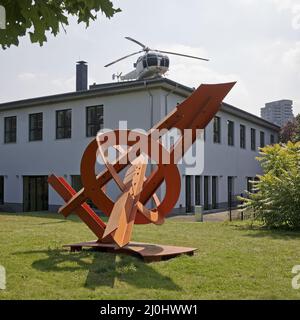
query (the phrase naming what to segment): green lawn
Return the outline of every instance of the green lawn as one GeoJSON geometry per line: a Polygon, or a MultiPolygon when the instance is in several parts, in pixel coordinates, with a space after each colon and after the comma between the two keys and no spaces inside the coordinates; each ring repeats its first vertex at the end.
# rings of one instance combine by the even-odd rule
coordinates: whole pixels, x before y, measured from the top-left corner
{"type": "Polygon", "coordinates": [[[205,223],[186,222],[170,218],[163,226],[134,226],[134,240],[139,241],[182,246],[197,247],[198,251],[193,257],[185,256],[162,262],[147,264],[133,257],[88,251],[71,253],[61,248],[63,244],[95,239],[87,227],[75,218],[68,220],[61,219],[57,214],[9,214],[1,213],[0,218],[0,264],[6,268],[7,276],[7,290],[0,290],[0,299],[300,299],[300,290],[291,289],[291,281],[293,276],[291,272],[293,266],[300,263],[300,233],[262,230],[249,228],[246,222],[218,223],[209,222],[205,223]]]}

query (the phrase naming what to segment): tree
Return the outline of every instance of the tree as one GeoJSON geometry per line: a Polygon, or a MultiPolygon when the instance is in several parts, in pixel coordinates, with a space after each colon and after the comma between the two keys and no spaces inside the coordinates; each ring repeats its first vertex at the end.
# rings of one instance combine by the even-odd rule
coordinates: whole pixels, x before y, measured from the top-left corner
{"type": "Polygon", "coordinates": [[[248,198],[240,198],[244,202],[242,208],[249,212],[253,219],[262,221],[265,226],[272,227],[279,227],[300,228],[300,142],[295,143],[289,142],[287,144],[281,145],[277,144],[272,146],[267,146],[261,149],[261,157],[258,158],[264,171],[264,175],[260,176],[258,181],[254,182],[254,193],[248,193],[248,198]]]}
{"type": "Polygon", "coordinates": [[[78,23],[85,23],[87,28],[91,20],[95,20],[99,11],[103,13],[108,18],[113,17],[115,13],[122,11],[113,7],[113,3],[109,0],[0,0],[0,5],[5,8],[6,16],[6,29],[0,31],[0,44],[4,50],[12,45],[18,46],[19,42],[19,38],[29,33],[30,37],[32,43],[38,43],[42,46],[47,40],[45,32],[50,31],[55,37],[59,32],[61,27],[63,30],[68,24],[68,15],[76,16],[78,23]]]}
{"type": "Polygon", "coordinates": [[[296,142],[300,141],[300,114],[298,114],[295,119],[296,124],[296,128],[295,133],[293,139],[294,142],[296,142]]]}
{"type": "Polygon", "coordinates": [[[298,116],[291,121],[287,122],[285,126],[282,127],[280,134],[280,140],[282,143],[286,143],[289,141],[295,142],[300,141],[300,114],[298,114],[298,116]]]}

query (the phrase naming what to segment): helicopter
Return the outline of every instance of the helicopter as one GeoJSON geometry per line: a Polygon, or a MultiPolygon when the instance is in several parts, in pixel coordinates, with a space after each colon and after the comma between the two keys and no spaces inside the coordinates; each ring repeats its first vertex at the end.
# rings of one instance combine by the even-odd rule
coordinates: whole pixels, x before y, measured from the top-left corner
{"type": "Polygon", "coordinates": [[[135,43],[142,47],[142,49],[138,51],[118,59],[104,66],[104,67],[108,67],[120,61],[140,53],[144,52],[144,55],[140,56],[134,64],[133,63],[134,70],[124,75],[122,73],[113,75],[113,79],[130,80],[140,80],[161,77],[169,70],[170,61],[167,55],[168,54],[201,60],[206,61],[210,60],[194,56],[178,53],[160,50],[152,49],[140,42],[130,37],[126,37],[124,38],[135,43]]]}

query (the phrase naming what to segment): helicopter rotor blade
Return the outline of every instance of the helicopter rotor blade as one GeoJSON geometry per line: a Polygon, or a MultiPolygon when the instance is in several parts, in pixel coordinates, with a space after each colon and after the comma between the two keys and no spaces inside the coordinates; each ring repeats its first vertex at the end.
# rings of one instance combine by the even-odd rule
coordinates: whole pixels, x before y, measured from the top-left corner
{"type": "Polygon", "coordinates": [[[140,50],[140,51],[127,55],[112,62],[104,66],[105,67],[107,67],[112,65],[122,60],[132,56],[143,52],[143,50],[140,50]]]}
{"type": "Polygon", "coordinates": [[[133,42],[134,42],[139,45],[144,49],[148,48],[145,46],[145,45],[138,41],[130,37],[125,37],[125,39],[129,40],[133,42]]]}
{"type": "Polygon", "coordinates": [[[154,51],[163,53],[175,55],[180,56],[191,58],[200,60],[209,61],[209,59],[202,58],[194,56],[183,54],[173,52],[158,50],[152,50],[154,51]]]}

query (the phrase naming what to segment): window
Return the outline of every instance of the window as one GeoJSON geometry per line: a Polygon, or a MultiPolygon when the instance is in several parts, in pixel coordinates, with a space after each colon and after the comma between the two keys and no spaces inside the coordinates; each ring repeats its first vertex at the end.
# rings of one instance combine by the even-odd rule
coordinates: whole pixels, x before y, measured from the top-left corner
{"type": "Polygon", "coordinates": [[[71,178],[71,184],[73,188],[76,192],[80,191],[83,187],[81,179],[81,176],[79,175],[72,175],[71,178]]]}
{"type": "MultiPolygon", "coordinates": [[[[81,190],[83,187],[82,180],[80,175],[71,175],[71,185],[73,189],[77,192],[81,190]]],[[[97,209],[96,207],[91,200],[88,199],[86,202],[91,208],[97,209]]]]}
{"type": "Polygon", "coordinates": [[[97,132],[103,128],[103,107],[102,105],[100,106],[95,106],[87,107],[86,110],[86,136],[89,137],[93,137],[97,135],[97,132]]]}
{"type": "Polygon", "coordinates": [[[191,176],[187,175],[185,177],[185,182],[186,204],[186,212],[189,213],[192,211],[192,187],[191,183],[192,181],[191,176]]]}
{"type": "Polygon", "coordinates": [[[256,189],[256,185],[259,180],[259,178],[257,177],[247,177],[247,191],[251,193],[256,193],[259,191],[256,189]]]}
{"type": "Polygon", "coordinates": [[[217,209],[218,205],[217,197],[218,195],[218,178],[217,176],[213,176],[212,179],[212,209],[217,209]]]}
{"type": "Polygon", "coordinates": [[[245,149],[246,147],[246,127],[244,125],[240,125],[240,148],[245,149]]]}
{"type": "Polygon", "coordinates": [[[145,55],[143,58],[143,68],[147,68],[147,59],[145,55]]]}
{"type": "Polygon", "coordinates": [[[229,120],[228,120],[227,125],[228,123],[228,145],[230,146],[234,146],[234,122],[229,120]]]}
{"type": "Polygon", "coordinates": [[[197,175],[196,177],[195,175],[195,205],[197,206],[201,204],[201,176],[197,175]]]}
{"type": "Polygon", "coordinates": [[[30,114],[29,117],[29,141],[37,141],[42,140],[43,134],[43,113],[37,113],[33,114],[30,114]]]}
{"type": "Polygon", "coordinates": [[[165,67],[169,67],[169,58],[167,56],[163,56],[160,61],[160,66],[165,67]]]}
{"type": "Polygon", "coordinates": [[[220,117],[215,116],[214,118],[213,127],[213,139],[214,143],[221,143],[221,126],[220,117]]]}
{"type": "Polygon", "coordinates": [[[270,143],[271,145],[275,143],[275,138],[273,134],[271,134],[270,137],[270,143]]]}
{"type": "Polygon", "coordinates": [[[252,128],[251,129],[251,150],[256,151],[256,130],[252,128]]]}
{"type": "Polygon", "coordinates": [[[16,135],[17,127],[16,129],[17,120],[16,116],[11,116],[13,117],[8,117],[4,118],[4,123],[5,121],[4,128],[5,126],[4,131],[5,131],[4,136],[4,143],[15,143],[16,141],[16,135]]]}
{"type": "Polygon", "coordinates": [[[4,203],[4,176],[0,176],[0,205],[3,205],[4,203]]]}
{"type": "Polygon", "coordinates": [[[71,116],[72,112],[71,109],[66,109],[68,110],[62,110],[56,111],[56,139],[62,139],[71,138],[71,116]]]}
{"type": "Polygon", "coordinates": [[[230,176],[228,176],[227,183],[228,189],[227,187],[228,191],[228,206],[229,208],[233,206],[234,192],[234,177],[230,176]]]}
{"type": "Polygon", "coordinates": [[[209,188],[210,182],[209,184],[210,177],[208,176],[204,176],[204,210],[209,210],[209,201],[210,195],[209,188]]]}
{"type": "Polygon", "coordinates": [[[150,66],[157,66],[158,64],[158,62],[157,55],[153,54],[148,54],[147,57],[147,65],[150,66]]]}
{"type": "Polygon", "coordinates": [[[253,189],[254,185],[253,185],[252,181],[254,181],[254,178],[252,177],[247,177],[247,191],[251,193],[253,193],[253,189]]]}
{"type": "Polygon", "coordinates": [[[265,145],[265,133],[261,131],[260,134],[260,146],[262,149],[265,145]]]}
{"type": "Polygon", "coordinates": [[[23,176],[23,209],[25,212],[34,211],[41,211],[48,210],[48,176],[23,176]]]}

